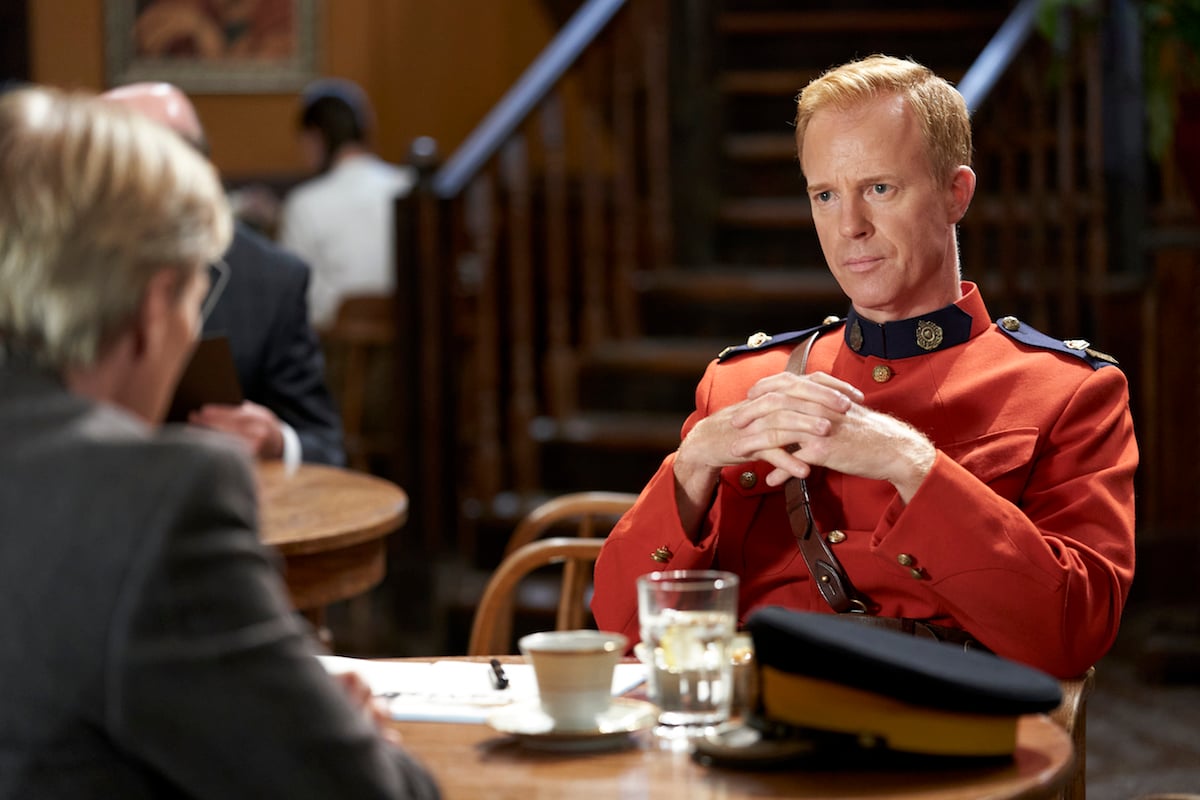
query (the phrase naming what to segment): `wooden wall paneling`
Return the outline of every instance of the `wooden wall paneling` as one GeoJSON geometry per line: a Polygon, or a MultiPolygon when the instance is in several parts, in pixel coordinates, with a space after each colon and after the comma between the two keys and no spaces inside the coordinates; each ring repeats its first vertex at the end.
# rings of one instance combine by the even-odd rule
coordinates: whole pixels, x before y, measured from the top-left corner
{"type": "Polygon", "coordinates": [[[1143,454],[1142,468],[1145,472],[1143,508],[1139,514],[1145,530],[1154,534],[1194,533],[1197,527],[1196,488],[1200,483],[1200,371],[1186,348],[1200,325],[1200,245],[1199,241],[1189,246],[1170,246],[1159,250],[1154,254],[1153,304],[1147,313],[1148,331],[1145,341],[1146,382],[1153,394],[1146,404],[1149,416],[1146,431],[1139,439],[1143,454]]]}

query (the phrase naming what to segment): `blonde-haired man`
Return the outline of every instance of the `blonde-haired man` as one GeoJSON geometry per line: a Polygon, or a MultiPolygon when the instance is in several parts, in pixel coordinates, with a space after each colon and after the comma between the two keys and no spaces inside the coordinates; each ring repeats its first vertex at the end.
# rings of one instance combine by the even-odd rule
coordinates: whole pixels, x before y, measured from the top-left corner
{"type": "Polygon", "coordinates": [[[697,408],[683,425],[682,440],[608,539],[597,563],[593,609],[600,626],[637,636],[635,576],[652,570],[718,567],[739,573],[741,615],[768,604],[815,611],[858,609],[857,619],[996,652],[1063,677],[1079,674],[1103,655],[1114,640],[1133,575],[1134,475],[1137,459],[1125,377],[1102,354],[1046,337],[1012,316],[992,322],[977,286],[961,278],[956,230],[975,193],[969,117],[962,97],[945,81],[912,61],[874,56],[833,69],[806,87],[798,99],[797,150],[824,259],[852,306],[846,318],[790,334],[755,335],[747,345],[728,349],[707,370],[696,392],[697,408]]]}
{"type": "Polygon", "coordinates": [[[256,505],[248,457],[222,437],[188,428],[157,428],[198,332],[210,261],[221,255],[231,238],[231,221],[221,186],[210,165],[177,136],[132,112],[87,97],[33,87],[0,95],[0,374],[0,702],[0,797],[434,797],[437,792],[426,773],[382,734],[359,684],[355,699],[324,673],[255,533],[256,505]]]}

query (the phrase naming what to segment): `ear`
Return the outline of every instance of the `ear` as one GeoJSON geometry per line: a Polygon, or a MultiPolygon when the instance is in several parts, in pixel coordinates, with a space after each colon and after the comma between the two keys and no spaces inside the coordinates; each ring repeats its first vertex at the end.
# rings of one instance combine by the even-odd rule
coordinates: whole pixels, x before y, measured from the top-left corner
{"type": "Polygon", "coordinates": [[[976,175],[970,167],[965,165],[960,165],[954,172],[949,188],[950,201],[947,209],[950,224],[957,224],[965,214],[974,195],[976,184],[976,175]]]}
{"type": "Polygon", "coordinates": [[[132,329],[133,354],[137,359],[157,351],[165,334],[170,311],[173,303],[177,302],[179,274],[170,269],[161,269],[150,278],[136,312],[132,329]]]}

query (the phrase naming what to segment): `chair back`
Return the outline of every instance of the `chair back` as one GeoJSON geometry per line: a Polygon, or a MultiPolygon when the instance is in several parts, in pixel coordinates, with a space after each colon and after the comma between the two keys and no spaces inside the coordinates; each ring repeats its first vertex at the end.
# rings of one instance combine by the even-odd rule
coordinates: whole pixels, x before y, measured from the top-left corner
{"type": "Polygon", "coordinates": [[[556,617],[556,630],[581,628],[584,611],[584,598],[588,574],[603,545],[603,540],[598,538],[554,537],[529,542],[506,555],[487,583],[475,614],[468,647],[468,655],[474,656],[506,653],[511,650],[511,635],[515,592],[522,579],[538,568],[551,564],[563,563],[564,567],[556,617]]]}
{"type": "Polygon", "coordinates": [[[573,535],[579,538],[605,537],[616,522],[636,501],[638,495],[631,493],[595,491],[585,491],[566,494],[545,502],[530,511],[517,525],[507,544],[505,552],[506,556],[528,543],[543,536],[549,529],[569,523],[576,526],[573,535]]]}
{"type": "Polygon", "coordinates": [[[387,415],[368,413],[367,398],[372,398],[373,408],[387,409],[393,392],[392,367],[393,356],[390,351],[395,341],[395,301],[391,295],[350,295],[341,301],[334,322],[321,333],[327,361],[329,379],[340,409],[348,465],[357,470],[370,471],[372,456],[389,456],[395,446],[391,430],[375,430],[387,415]]]}
{"type": "Polygon", "coordinates": [[[1075,757],[1070,779],[1059,796],[1063,800],[1085,800],[1086,792],[1085,782],[1086,772],[1086,715],[1087,701],[1093,690],[1095,683],[1095,668],[1091,667],[1080,677],[1060,681],[1063,698],[1060,706],[1048,715],[1071,735],[1075,757]]]}

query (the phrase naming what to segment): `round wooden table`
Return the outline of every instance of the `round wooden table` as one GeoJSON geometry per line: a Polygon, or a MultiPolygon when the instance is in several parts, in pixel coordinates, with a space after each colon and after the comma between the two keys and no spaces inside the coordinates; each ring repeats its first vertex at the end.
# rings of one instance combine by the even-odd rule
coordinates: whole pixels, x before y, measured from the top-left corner
{"type": "Polygon", "coordinates": [[[386,536],[403,525],[407,517],[408,499],[404,491],[388,481],[367,474],[324,465],[302,464],[289,475],[280,462],[260,462],[257,468],[260,505],[260,534],[262,541],[276,549],[286,561],[284,577],[294,606],[319,625],[324,606],[359,595],[379,584],[386,571],[386,536]]]}
{"type": "Polygon", "coordinates": [[[937,769],[824,771],[812,769],[748,771],[700,766],[686,753],[660,749],[649,732],[638,733],[635,746],[608,752],[554,752],[531,749],[483,724],[408,722],[393,723],[403,736],[405,747],[432,771],[445,798],[504,800],[567,800],[582,797],[626,797],[691,800],[723,800],[789,798],[925,800],[1009,800],[1053,797],[1064,785],[1074,756],[1069,734],[1045,715],[1030,715],[1019,719],[1016,751],[1011,762],[998,765],[937,769]]]}

